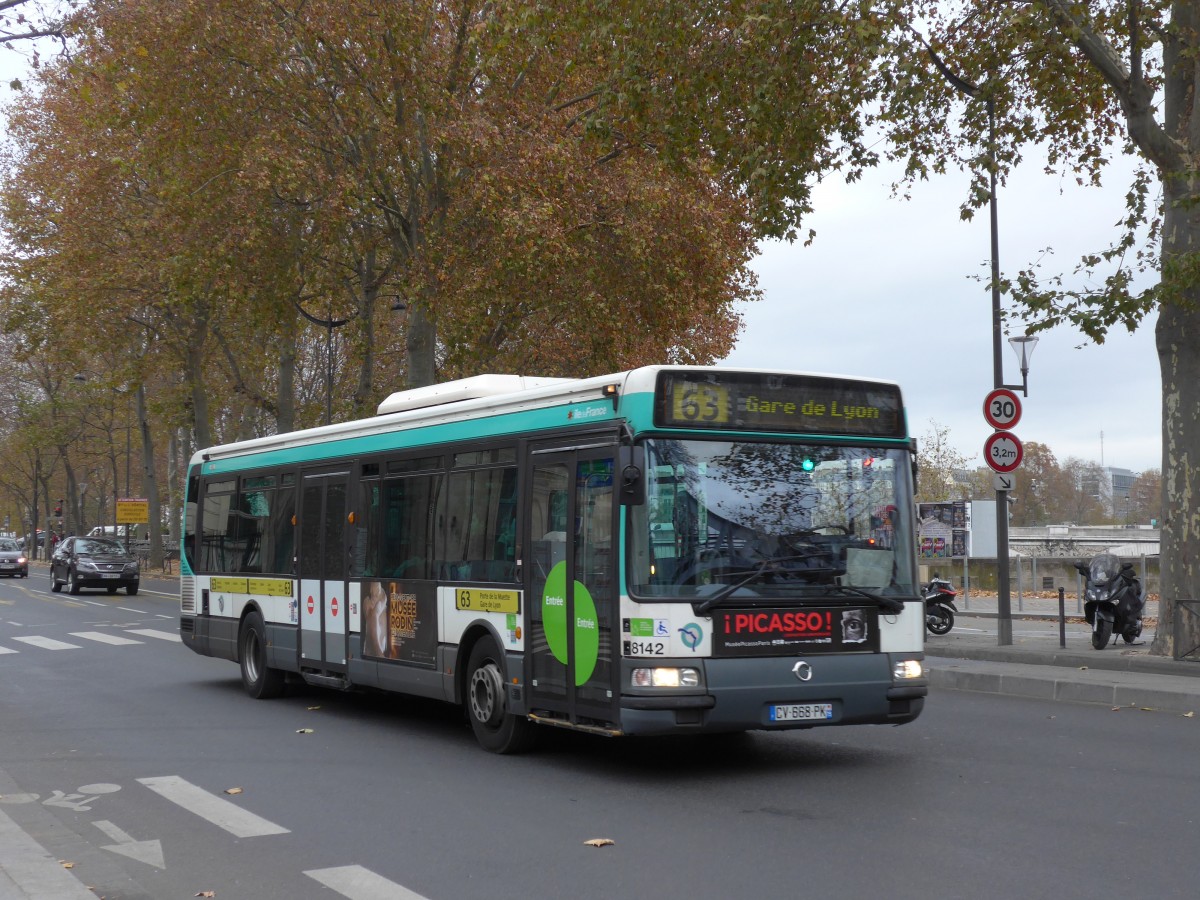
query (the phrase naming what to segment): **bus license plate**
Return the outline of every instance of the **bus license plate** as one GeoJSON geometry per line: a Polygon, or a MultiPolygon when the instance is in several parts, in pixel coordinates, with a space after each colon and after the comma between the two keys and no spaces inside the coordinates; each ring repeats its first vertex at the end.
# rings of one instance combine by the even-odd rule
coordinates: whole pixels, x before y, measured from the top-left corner
{"type": "Polygon", "coordinates": [[[831,703],[820,703],[818,704],[799,704],[773,705],[770,710],[770,721],[775,722],[832,719],[833,712],[831,703]]]}

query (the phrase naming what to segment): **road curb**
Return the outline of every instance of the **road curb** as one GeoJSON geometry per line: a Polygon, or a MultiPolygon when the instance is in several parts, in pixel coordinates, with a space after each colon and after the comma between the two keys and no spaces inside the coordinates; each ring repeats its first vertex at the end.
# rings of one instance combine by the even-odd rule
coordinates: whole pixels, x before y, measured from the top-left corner
{"type": "Polygon", "coordinates": [[[1111,670],[1069,670],[1062,667],[972,659],[927,658],[929,683],[936,688],[1046,700],[1106,705],[1112,708],[1132,708],[1184,714],[1200,711],[1200,680],[1167,675],[1130,672],[1115,673],[1111,670]]]}

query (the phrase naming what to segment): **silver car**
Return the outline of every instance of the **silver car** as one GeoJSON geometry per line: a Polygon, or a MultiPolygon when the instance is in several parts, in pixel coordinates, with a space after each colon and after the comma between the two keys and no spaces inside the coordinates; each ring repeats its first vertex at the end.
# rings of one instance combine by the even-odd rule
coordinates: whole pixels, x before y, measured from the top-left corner
{"type": "Polygon", "coordinates": [[[12,577],[28,577],[29,570],[27,557],[16,540],[4,538],[0,540],[0,575],[12,577]]]}

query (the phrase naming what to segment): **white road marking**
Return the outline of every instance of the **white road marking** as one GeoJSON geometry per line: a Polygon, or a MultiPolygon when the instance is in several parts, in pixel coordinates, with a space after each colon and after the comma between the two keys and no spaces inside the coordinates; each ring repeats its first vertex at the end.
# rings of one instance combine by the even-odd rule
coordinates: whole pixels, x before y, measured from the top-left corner
{"type": "Polygon", "coordinates": [[[116,609],[123,611],[134,613],[141,615],[148,615],[147,611],[129,608],[119,607],[116,609]]]}
{"type": "Polygon", "coordinates": [[[0,646],[0,655],[7,654],[14,654],[19,652],[19,651],[6,647],[0,646]]]}
{"type": "Polygon", "coordinates": [[[143,642],[125,638],[112,634],[100,632],[79,632],[75,633],[71,633],[71,636],[113,645],[134,645],[143,643],[143,642]]]}
{"type": "Polygon", "coordinates": [[[166,868],[161,842],[157,840],[138,841],[108,820],[102,820],[92,823],[116,843],[112,845],[102,846],[101,848],[162,869],[166,868]]]}
{"type": "Polygon", "coordinates": [[[18,636],[11,639],[44,649],[55,650],[82,649],[79,645],[68,643],[45,637],[39,636],[18,636]]]}
{"type": "Polygon", "coordinates": [[[0,896],[28,898],[28,900],[96,900],[96,894],[89,890],[8,816],[0,811],[0,896]]]}
{"type": "Polygon", "coordinates": [[[137,780],[166,799],[238,837],[249,837],[290,833],[289,829],[282,827],[245,810],[233,803],[196,786],[177,776],[164,776],[137,780]]]}
{"type": "Polygon", "coordinates": [[[154,638],[178,642],[182,643],[182,639],[179,634],[150,629],[126,629],[127,633],[131,633],[154,638]]]}
{"type": "Polygon", "coordinates": [[[426,900],[423,896],[409,890],[358,865],[304,871],[304,874],[351,900],[426,900]]]}

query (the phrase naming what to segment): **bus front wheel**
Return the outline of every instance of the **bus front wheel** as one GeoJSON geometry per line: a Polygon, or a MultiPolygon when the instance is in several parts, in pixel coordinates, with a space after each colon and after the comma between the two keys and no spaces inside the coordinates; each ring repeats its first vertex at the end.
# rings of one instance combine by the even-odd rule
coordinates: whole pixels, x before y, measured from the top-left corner
{"type": "Polygon", "coordinates": [[[510,714],[507,710],[503,658],[492,639],[486,637],[475,644],[470,654],[467,671],[466,698],[467,714],[477,740],[486,750],[501,754],[518,753],[531,748],[535,739],[534,725],[528,719],[510,714]]]}
{"type": "Polygon", "coordinates": [[[250,612],[244,620],[239,636],[239,657],[243,684],[248,694],[256,699],[268,699],[279,696],[283,691],[285,680],[284,672],[267,666],[266,653],[265,625],[259,612],[250,612]]]}

